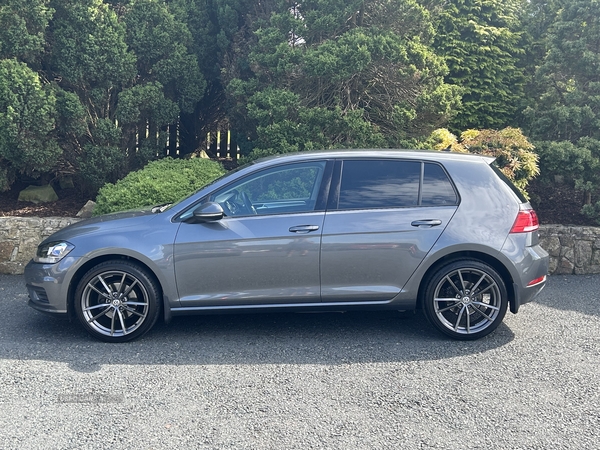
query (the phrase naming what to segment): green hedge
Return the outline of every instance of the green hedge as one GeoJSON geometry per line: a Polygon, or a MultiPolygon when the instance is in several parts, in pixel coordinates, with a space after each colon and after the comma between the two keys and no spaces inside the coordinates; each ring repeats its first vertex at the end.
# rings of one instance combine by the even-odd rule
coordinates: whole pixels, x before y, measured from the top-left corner
{"type": "Polygon", "coordinates": [[[183,160],[166,158],[150,163],[141,170],[129,173],[126,177],[114,184],[107,184],[100,189],[96,201],[94,215],[98,215],[152,205],[177,202],[225,173],[225,171],[220,163],[206,159],[200,158],[187,159],[183,160]]]}

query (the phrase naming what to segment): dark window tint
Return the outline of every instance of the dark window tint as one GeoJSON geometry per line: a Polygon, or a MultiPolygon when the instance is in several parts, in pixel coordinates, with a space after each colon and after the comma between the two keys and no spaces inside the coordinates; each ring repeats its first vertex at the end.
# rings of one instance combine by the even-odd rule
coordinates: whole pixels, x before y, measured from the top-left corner
{"type": "Polygon", "coordinates": [[[384,208],[417,206],[421,166],[420,162],[382,160],[376,161],[350,160],[343,163],[341,186],[338,209],[384,208]]]}
{"type": "Polygon", "coordinates": [[[426,206],[454,205],[457,204],[457,195],[451,183],[442,167],[436,164],[426,163],[424,167],[424,177],[423,181],[421,205],[426,206]]]}

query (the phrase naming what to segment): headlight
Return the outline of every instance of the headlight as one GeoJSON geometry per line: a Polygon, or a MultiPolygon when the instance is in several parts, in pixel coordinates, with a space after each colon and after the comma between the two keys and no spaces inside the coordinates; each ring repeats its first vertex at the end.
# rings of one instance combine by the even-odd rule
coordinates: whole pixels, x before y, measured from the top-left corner
{"type": "Polygon", "coordinates": [[[38,247],[36,256],[33,258],[35,262],[40,263],[48,263],[53,264],[58,262],[62,259],[75,248],[73,245],[68,242],[64,241],[60,241],[56,242],[50,242],[42,244],[38,247]]]}

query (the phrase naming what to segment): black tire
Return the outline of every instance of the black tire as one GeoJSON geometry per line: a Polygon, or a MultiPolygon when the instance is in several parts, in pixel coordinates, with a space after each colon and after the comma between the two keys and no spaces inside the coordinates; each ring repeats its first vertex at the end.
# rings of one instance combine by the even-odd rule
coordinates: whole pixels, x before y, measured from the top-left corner
{"type": "Polygon", "coordinates": [[[116,343],[129,341],[138,338],[150,330],[160,315],[161,297],[160,290],[154,278],[143,268],[136,264],[119,260],[112,260],[101,263],[94,267],[85,274],[77,286],[74,301],[74,306],[78,319],[87,332],[99,340],[116,343]]]}
{"type": "Polygon", "coordinates": [[[508,296],[505,283],[495,269],[481,261],[464,259],[455,261],[441,267],[426,281],[426,286],[422,300],[422,306],[429,321],[440,331],[446,335],[459,340],[474,340],[486,336],[497,328],[502,321],[506,313],[508,305],[508,296]]]}

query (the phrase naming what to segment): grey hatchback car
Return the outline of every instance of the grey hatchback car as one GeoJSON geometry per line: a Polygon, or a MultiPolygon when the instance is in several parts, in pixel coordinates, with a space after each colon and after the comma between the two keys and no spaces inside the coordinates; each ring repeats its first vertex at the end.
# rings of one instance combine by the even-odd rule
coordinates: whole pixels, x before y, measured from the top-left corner
{"type": "Polygon", "coordinates": [[[450,337],[466,340],[481,338],[496,329],[509,309],[516,314],[521,304],[531,301],[545,286],[549,255],[538,244],[538,219],[532,207],[488,157],[447,152],[391,150],[340,150],[277,156],[257,161],[233,171],[178,203],[102,216],[76,223],[52,235],[39,245],[36,257],[26,266],[25,277],[30,306],[40,311],[76,318],[91,335],[106,342],[122,342],[141,337],[161,318],[169,322],[173,316],[221,312],[381,310],[403,310],[422,309],[433,326],[450,337]]]}

